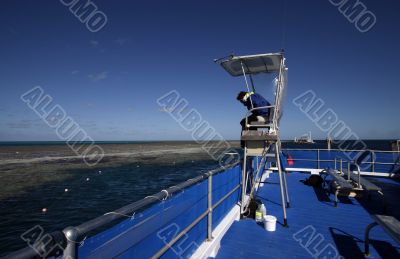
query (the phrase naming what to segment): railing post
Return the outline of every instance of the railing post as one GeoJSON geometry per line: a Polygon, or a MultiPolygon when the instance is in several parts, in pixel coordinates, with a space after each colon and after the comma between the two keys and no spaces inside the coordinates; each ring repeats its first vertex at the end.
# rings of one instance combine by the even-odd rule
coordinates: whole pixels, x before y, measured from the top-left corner
{"type": "Polygon", "coordinates": [[[340,171],[343,172],[343,161],[344,160],[340,159],[340,171]]]}
{"type": "Polygon", "coordinates": [[[241,202],[241,214],[245,213],[244,212],[246,195],[247,177],[247,148],[245,145],[244,150],[244,156],[242,168],[242,185],[241,202]]]}
{"type": "Polygon", "coordinates": [[[73,227],[69,227],[63,230],[65,236],[67,240],[67,245],[63,253],[63,259],[76,259],[77,257],[77,247],[78,231],[73,227]]]}
{"type": "Polygon", "coordinates": [[[350,181],[350,172],[351,174],[350,169],[350,161],[348,161],[348,169],[347,167],[348,171],[348,181],[350,181]]]}
{"type": "Polygon", "coordinates": [[[337,164],[336,166],[337,160],[337,158],[335,157],[334,161],[334,165],[335,171],[337,168],[337,164]]]}
{"type": "Polygon", "coordinates": [[[375,154],[373,150],[372,153],[372,159],[371,157],[372,163],[372,168],[371,168],[373,173],[374,171],[375,173],[375,154]]]}
{"type": "Polygon", "coordinates": [[[317,149],[317,169],[320,169],[320,149],[317,149]]]}
{"type": "Polygon", "coordinates": [[[208,241],[211,241],[213,237],[212,236],[212,174],[210,173],[208,177],[208,213],[207,232],[207,237],[208,241]]]}

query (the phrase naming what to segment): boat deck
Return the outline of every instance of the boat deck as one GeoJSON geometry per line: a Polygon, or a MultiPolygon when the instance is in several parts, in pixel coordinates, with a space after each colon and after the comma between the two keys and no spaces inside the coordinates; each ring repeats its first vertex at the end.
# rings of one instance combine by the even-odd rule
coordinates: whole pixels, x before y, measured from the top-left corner
{"type": "MultiPolygon", "coordinates": [[[[278,178],[276,174],[272,174],[265,185],[259,189],[257,195],[267,207],[267,214],[278,216],[277,228],[275,232],[267,232],[252,219],[246,219],[235,222],[221,241],[221,247],[216,258],[333,258],[341,258],[335,254],[337,253],[345,258],[364,258],[364,235],[367,225],[372,222],[370,214],[382,214],[382,199],[377,193],[373,193],[370,202],[366,197],[358,198],[339,197],[338,207],[333,206],[333,195],[329,195],[319,189],[304,185],[300,180],[305,180],[310,175],[296,172],[287,175],[289,193],[291,200],[291,208],[287,209],[289,229],[282,226],[282,212],[278,178]]],[[[400,258],[400,246],[385,233],[380,226],[376,226],[370,233],[370,248],[371,258],[400,258]]],[[[382,188],[388,203],[386,213],[400,220],[400,205],[397,200],[400,195],[400,183],[392,179],[378,178],[367,178],[382,188]]]]}

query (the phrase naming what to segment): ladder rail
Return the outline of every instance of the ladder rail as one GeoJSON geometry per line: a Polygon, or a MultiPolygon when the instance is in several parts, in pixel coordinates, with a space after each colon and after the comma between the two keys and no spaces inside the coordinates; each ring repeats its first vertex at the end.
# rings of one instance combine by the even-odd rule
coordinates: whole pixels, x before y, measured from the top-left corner
{"type": "MultiPolygon", "coordinates": [[[[269,146],[265,148],[261,158],[260,165],[257,170],[256,176],[254,177],[255,181],[256,184],[258,181],[259,176],[260,172],[261,172],[265,170],[265,166],[267,161],[267,157],[266,155],[268,152],[270,148],[270,146],[269,146]]],[[[254,184],[251,189],[250,194],[250,199],[253,198],[253,195],[256,188],[256,185],[254,184]]],[[[259,186],[259,183],[258,184],[259,186]]]]}
{"type": "Polygon", "coordinates": [[[282,174],[282,169],[279,156],[280,152],[279,146],[280,146],[278,142],[275,143],[276,149],[275,147],[276,157],[276,162],[278,169],[279,179],[281,196],[282,206],[284,220],[284,224],[282,224],[286,227],[288,227],[287,217],[286,210],[285,193],[284,195],[285,190],[284,190],[282,174]]]}
{"type": "MultiPolygon", "coordinates": [[[[279,181],[281,198],[283,214],[283,226],[288,227],[286,208],[290,208],[289,196],[287,188],[286,176],[283,171],[280,159],[281,150],[280,147],[280,142],[279,138],[275,141],[270,142],[266,141],[260,141],[264,147],[261,156],[261,160],[257,167],[257,169],[254,182],[251,185],[251,189],[248,198],[252,199],[256,190],[260,183],[260,173],[265,171],[265,167],[267,163],[268,155],[270,153],[274,154],[275,159],[278,169],[279,181]]],[[[249,155],[248,152],[247,141],[245,141],[244,154],[243,169],[242,174],[243,178],[242,193],[242,213],[248,210],[249,203],[246,203],[246,199],[247,189],[250,177],[247,169],[248,165],[248,157],[255,157],[259,158],[260,156],[249,155]]]]}

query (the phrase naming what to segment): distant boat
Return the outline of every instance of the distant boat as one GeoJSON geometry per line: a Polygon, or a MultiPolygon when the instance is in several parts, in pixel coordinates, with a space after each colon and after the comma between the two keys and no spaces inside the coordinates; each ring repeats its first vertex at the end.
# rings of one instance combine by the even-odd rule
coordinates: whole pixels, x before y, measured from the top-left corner
{"type": "Polygon", "coordinates": [[[307,144],[311,144],[316,143],[312,140],[311,133],[310,131],[308,134],[305,134],[298,138],[296,137],[294,140],[295,143],[307,144]]]}

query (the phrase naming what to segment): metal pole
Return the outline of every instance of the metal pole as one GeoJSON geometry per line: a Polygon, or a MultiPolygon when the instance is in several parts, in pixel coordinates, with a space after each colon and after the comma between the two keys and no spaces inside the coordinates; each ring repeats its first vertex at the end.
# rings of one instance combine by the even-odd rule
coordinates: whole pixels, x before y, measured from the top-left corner
{"type": "Polygon", "coordinates": [[[259,158],[257,155],[256,159],[256,163],[257,171],[259,170],[259,166],[262,166],[260,165],[259,164],[259,158]]]}
{"type": "Polygon", "coordinates": [[[290,208],[290,203],[288,191],[286,176],[286,171],[284,171],[283,174],[284,184],[286,196],[286,204],[287,208],[290,208]]]}
{"type": "Polygon", "coordinates": [[[372,163],[372,172],[375,172],[375,154],[373,150],[372,152],[372,159],[371,157],[372,163]]]}
{"type": "Polygon", "coordinates": [[[167,244],[163,247],[155,254],[150,258],[154,259],[159,258],[167,251],[179,240],[186,234],[196,225],[208,214],[208,210],[203,213],[194,221],[183,230],[177,235],[167,244]]]}
{"type": "MultiPolygon", "coordinates": [[[[167,244],[163,247],[155,254],[151,257],[152,259],[159,258],[167,251],[179,240],[185,235],[195,226],[204,218],[206,217],[208,213],[208,209],[197,218],[189,225],[178,234],[167,244]]],[[[229,192],[223,197],[212,207],[213,209],[220,205],[221,203],[229,197],[236,191],[240,188],[240,185],[237,185],[236,187],[229,192]]]]}
{"type": "Polygon", "coordinates": [[[317,149],[317,162],[318,160],[317,165],[318,167],[316,168],[320,169],[320,151],[321,150],[317,149]]]}
{"type": "MultiPolygon", "coordinates": [[[[250,92],[250,90],[247,79],[243,64],[242,60],[241,62],[241,66],[242,70],[246,85],[248,92],[250,92]]],[[[251,97],[250,99],[251,107],[254,108],[251,97]]]]}
{"type": "Polygon", "coordinates": [[[63,259],[75,259],[78,257],[77,254],[77,246],[76,248],[78,236],[78,232],[75,227],[69,227],[63,230],[65,236],[67,240],[67,245],[63,253],[63,259]]]}
{"type": "Polygon", "coordinates": [[[343,172],[343,161],[344,160],[340,159],[340,171],[343,172]]]}
{"type": "Polygon", "coordinates": [[[279,157],[279,151],[278,142],[275,143],[276,147],[275,149],[276,161],[278,169],[279,178],[281,197],[282,202],[282,206],[284,221],[284,226],[287,227],[288,227],[286,210],[285,201],[285,199],[282,175],[282,170],[279,157]]]}
{"type": "MultiPolygon", "coordinates": [[[[253,173],[254,182],[251,186],[251,190],[249,196],[251,200],[253,198],[253,194],[256,189],[257,188],[258,188],[260,181],[258,181],[258,177],[262,171],[263,169],[264,171],[266,161],[266,157],[264,154],[262,157],[262,160],[260,161],[260,165],[257,171],[255,177],[253,173]],[[257,184],[257,180],[258,182],[257,184]]],[[[260,180],[262,177],[262,172],[261,175],[260,180]]],[[[264,149],[263,153],[266,151],[264,149]]]]}
{"type": "MultiPolygon", "coordinates": [[[[253,79],[251,74],[249,74],[249,77],[250,79],[253,92],[257,92],[256,91],[254,84],[253,79]]],[[[247,65],[246,66],[248,69],[247,65]]]]}
{"type": "Polygon", "coordinates": [[[351,174],[350,169],[350,161],[348,161],[348,181],[350,181],[350,172],[351,174]]]}
{"type": "Polygon", "coordinates": [[[212,234],[212,210],[213,212],[212,205],[212,174],[210,174],[208,178],[208,216],[207,229],[207,233],[208,241],[210,241],[213,239],[212,234]]]}
{"type": "Polygon", "coordinates": [[[364,249],[364,254],[367,256],[369,256],[369,236],[370,230],[374,227],[378,225],[378,223],[374,222],[370,224],[369,224],[366,229],[365,233],[364,242],[365,242],[364,244],[365,248],[364,246],[365,251],[364,249]]]}
{"type": "Polygon", "coordinates": [[[335,171],[337,169],[336,162],[337,164],[337,159],[335,157],[334,161],[335,165],[334,164],[335,171]]]}
{"type": "Polygon", "coordinates": [[[327,141],[327,149],[330,150],[331,148],[331,139],[329,135],[328,134],[327,141]]]}
{"type": "Polygon", "coordinates": [[[244,212],[245,204],[246,186],[246,180],[247,162],[247,143],[245,143],[244,152],[244,158],[242,172],[242,187],[241,204],[241,214],[245,213],[244,212]]]}
{"type": "MultiPolygon", "coordinates": [[[[284,185],[286,200],[286,204],[287,208],[290,208],[290,201],[289,197],[287,184],[286,175],[287,172],[285,171],[283,171],[283,177],[284,185]]],[[[281,144],[279,140],[278,142],[278,148],[279,146],[278,154],[282,153],[281,152],[281,148],[280,150],[281,144]]],[[[280,156],[278,156],[278,159],[280,159],[280,156]]]]}
{"type": "Polygon", "coordinates": [[[273,129],[276,133],[277,131],[277,127],[278,115],[280,112],[280,96],[282,85],[282,75],[284,68],[284,60],[283,55],[280,64],[278,79],[276,90],[275,102],[275,106],[273,118],[273,129]]]}

